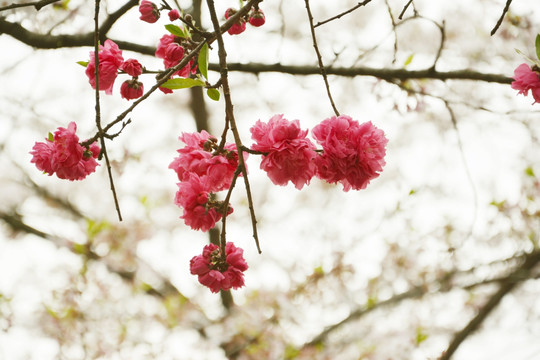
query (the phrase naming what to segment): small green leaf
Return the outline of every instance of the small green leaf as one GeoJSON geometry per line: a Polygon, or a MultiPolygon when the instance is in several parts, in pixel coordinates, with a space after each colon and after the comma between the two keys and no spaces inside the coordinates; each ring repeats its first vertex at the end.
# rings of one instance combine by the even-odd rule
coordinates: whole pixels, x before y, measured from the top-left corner
{"type": "Polygon", "coordinates": [[[206,79],[208,79],[207,71],[208,69],[208,60],[209,58],[208,45],[206,42],[201,49],[198,58],[198,65],[200,72],[204,77],[206,79]]]}
{"type": "Polygon", "coordinates": [[[540,34],[537,34],[537,36],[535,42],[535,46],[537,58],[540,60],[540,34]]]}
{"type": "Polygon", "coordinates": [[[428,334],[420,327],[417,327],[416,332],[416,345],[420,345],[423,342],[428,338],[428,334]]]}
{"type": "Polygon", "coordinates": [[[525,174],[530,177],[535,177],[535,175],[534,171],[532,167],[527,167],[525,170],[525,174]]]}
{"type": "Polygon", "coordinates": [[[77,61],[77,65],[78,64],[84,67],[87,67],[89,63],[89,61],[77,61]]]}
{"type": "Polygon", "coordinates": [[[188,38],[188,37],[183,30],[179,27],[175,25],[171,24],[166,24],[168,25],[165,25],[166,30],[167,30],[172,34],[179,37],[184,38],[188,38]]]}
{"type": "Polygon", "coordinates": [[[173,90],[180,89],[189,88],[197,86],[204,86],[205,82],[199,79],[183,78],[177,78],[173,79],[169,79],[168,81],[161,85],[161,87],[167,88],[173,90]]]}
{"type": "Polygon", "coordinates": [[[219,101],[220,97],[220,91],[214,88],[209,88],[211,89],[207,89],[207,96],[211,99],[215,101],[219,101]]]}
{"type": "Polygon", "coordinates": [[[409,55],[407,59],[406,59],[404,63],[404,67],[407,67],[412,61],[414,57],[414,53],[410,55],[409,55]]]}
{"type": "Polygon", "coordinates": [[[54,136],[50,131],[48,134],[48,140],[52,142],[54,141],[54,136]]]}

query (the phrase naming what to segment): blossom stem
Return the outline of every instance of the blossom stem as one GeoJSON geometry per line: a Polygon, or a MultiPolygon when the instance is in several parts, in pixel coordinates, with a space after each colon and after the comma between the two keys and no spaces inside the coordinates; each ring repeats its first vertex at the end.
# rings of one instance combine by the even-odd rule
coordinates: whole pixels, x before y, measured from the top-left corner
{"type": "Polygon", "coordinates": [[[122,217],[118,199],[116,192],[110,163],[105,144],[105,133],[101,126],[99,84],[99,18],[100,0],[95,0],[95,10],[94,23],[95,27],[94,36],[94,51],[95,73],[95,91],[96,103],[95,107],[96,111],[96,125],[101,145],[101,149],[102,153],[105,158],[106,165],[109,178],[110,186],[112,192],[116,210],[118,215],[119,221],[122,221],[122,217]]]}
{"type": "MultiPolygon", "coordinates": [[[[225,109],[226,125],[229,124],[230,128],[233,133],[238,154],[239,167],[243,175],[249,209],[252,223],[253,237],[255,240],[258,252],[262,252],[260,248],[256,224],[257,222],[254,209],[251,191],[243,155],[243,147],[235,121],[228,79],[228,72],[226,60],[226,52],[222,35],[213,0],[208,0],[207,2],[218,45],[218,52],[221,78],[225,102],[225,109]]],[[[248,2],[248,5],[253,2],[254,4],[257,0],[248,2]]],[[[232,17],[228,20],[230,21],[232,17]]]]}

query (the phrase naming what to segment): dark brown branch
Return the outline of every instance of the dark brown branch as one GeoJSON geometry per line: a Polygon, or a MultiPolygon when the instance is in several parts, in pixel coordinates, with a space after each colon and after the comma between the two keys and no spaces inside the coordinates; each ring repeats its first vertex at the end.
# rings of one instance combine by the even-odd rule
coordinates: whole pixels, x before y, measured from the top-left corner
{"type": "MultiPolygon", "coordinates": [[[[422,79],[435,79],[444,81],[449,80],[468,80],[499,83],[502,84],[509,84],[514,80],[504,75],[497,74],[483,73],[472,70],[459,70],[443,72],[431,69],[417,70],[396,69],[361,67],[329,67],[325,68],[327,75],[334,75],[346,77],[367,76],[372,76],[380,79],[392,81],[399,80],[422,79]]],[[[247,64],[239,63],[229,63],[228,67],[230,71],[236,71],[257,74],[268,72],[275,72],[296,75],[320,75],[320,71],[317,66],[272,64],[252,63],[247,64]]],[[[209,64],[209,69],[215,71],[219,71],[219,66],[215,64],[209,64]]]]}
{"type": "Polygon", "coordinates": [[[509,9],[510,5],[512,2],[512,0],[507,0],[505,6],[501,15],[493,29],[491,31],[491,36],[493,36],[501,25],[504,18],[509,9]]]}
{"type": "Polygon", "coordinates": [[[403,20],[402,19],[406,11],[412,2],[414,0],[409,0],[407,4],[404,7],[402,11],[398,17],[399,20],[403,20]]]}
{"type": "MultiPolygon", "coordinates": [[[[94,31],[82,34],[70,35],[57,35],[41,34],[29,31],[18,23],[10,22],[0,17],[0,34],[6,34],[32,47],[44,49],[54,49],[68,47],[93,46],[94,31]]],[[[116,11],[108,16],[99,28],[100,36],[100,41],[103,42],[108,32],[116,21],[130,9],[134,6],[138,4],[138,0],[130,0],[116,11]]],[[[146,49],[143,46],[141,49],[146,49]]],[[[120,46],[119,42],[116,43],[120,46]]]]}
{"type": "Polygon", "coordinates": [[[313,18],[309,4],[309,0],[305,0],[305,5],[308,17],[312,38],[313,46],[315,50],[317,57],[319,66],[320,74],[322,75],[325,85],[328,97],[332,107],[336,116],[340,115],[332,97],[328,80],[322,58],[322,56],[319,50],[317,43],[314,25],[313,24],[313,18]]]}
{"type": "Polygon", "coordinates": [[[39,1],[31,2],[19,4],[15,3],[2,7],[0,7],[0,12],[2,11],[19,8],[32,6],[38,11],[45,6],[59,1],[61,0],[43,0],[39,1]]]}
{"type": "Polygon", "coordinates": [[[354,11],[359,7],[367,5],[372,0],[366,0],[362,2],[360,2],[355,6],[352,8],[332,17],[323,21],[319,22],[313,26],[315,28],[319,26],[323,25],[331,21],[341,18],[341,17],[350,13],[354,11]]]}
{"type": "Polygon", "coordinates": [[[477,314],[462,330],[455,334],[447,349],[440,358],[440,360],[449,360],[455,352],[467,337],[474,333],[488,316],[496,307],[502,299],[505,296],[511,291],[521,282],[530,278],[530,272],[540,261],[540,251],[535,251],[528,255],[522,265],[517,268],[509,275],[502,280],[499,288],[479,311],[477,314]]]}

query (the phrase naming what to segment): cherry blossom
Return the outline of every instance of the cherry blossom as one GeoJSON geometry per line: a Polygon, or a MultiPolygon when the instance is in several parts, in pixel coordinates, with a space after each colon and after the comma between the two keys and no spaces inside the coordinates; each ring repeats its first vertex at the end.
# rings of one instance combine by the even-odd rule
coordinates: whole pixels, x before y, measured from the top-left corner
{"type": "Polygon", "coordinates": [[[264,123],[259,120],[250,130],[252,134],[252,139],[257,142],[252,146],[252,150],[259,151],[265,153],[262,157],[260,168],[265,170],[274,184],[279,185],[285,185],[290,181],[294,184],[297,189],[301,189],[305,184],[309,184],[310,180],[315,174],[317,169],[313,160],[317,157],[314,144],[307,138],[308,130],[301,130],[298,120],[290,121],[284,118],[283,115],[275,115],[270,119],[268,123],[264,123]]]}
{"type": "Polygon", "coordinates": [[[190,273],[198,276],[198,280],[202,285],[206,286],[214,293],[224,290],[237,289],[245,285],[243,272],[247,270],[248,266],[243,256],[243,249],[235,246],[232,242],[227,242],[225,246],[225,259],[222,255],[218,246],[214,244],[210,244],[205,246],[201,255],[193,257],[190,262],[190,273]]]}
{"type": "Polygon", "coordinates": [[[173,9],[168,12],[168,16],[171,22],[172,22],[180,18],[180,15],[178,10],[177,9],[173,9]]]}
{"type": "Polygon", "coordinates": [[[131,59],[131,58],[123,62],[120,68],[124,71],[131,76],[136,77],[137,77],[142,74],[142,65],[135,59],[131,59]]]}
{"type": "Polygon", "coordinates": [[[30,154],[33,155],[31,162],[35,164],[38,169],[47,173],[51,176],[55,173],[60,179],[77,180],[81,180],[94,171],[98,164],[96,160],[100,152],[100,148],[95,142],[90,146],[88,150],[79,144],[79,137],[75,134],[77,126],[72,121],[67,128],[60,127],[56,130],[52,139],[45,139],[45,142],[36,142],[30,154]]]}
{"type": "Polygon", "coordinates": [[[344,186],[344,191],[364,189],[372,179],[378,177],[385,164],[384,157],[386,153],[385,147],[388,141],[385,136],[383,131],[377,128],[370,122],[360,124],[348,116],[343,115],[327,119],[315,127],[312,132],[316,140],[323,148],[323,153],[315,159],[318,177],[332,183],[340,182],[344,186]]]}
{"type": "MultiPolygon", "coordinates": [[[[118,74],[118,70],[122,65],[124,61],[121,51],[116,43],[109,39],[105,41],[104,46],[100,45],[98,54],[99,64],[98,68],[99,82],[99,90],[105,90],[106,94],[111,95],[114,82],[118,74]]],[[[86,68],[86,74],[93,89],[95,89],[95,56],[93,50],[90,54],[90,60],[86,68]]]]}
{"type": "Polygon", "coordinates": [[[516,90],[519,90],[518,94],[528,95],[528,91],[531,90],[531,92],[535,101],[532,103],[540,103],[540,77],[539,72],[533,70],[528,64],[524,63],[517,67],[514,71],[514,81],[512,82],[511,87],[516,90]]]}

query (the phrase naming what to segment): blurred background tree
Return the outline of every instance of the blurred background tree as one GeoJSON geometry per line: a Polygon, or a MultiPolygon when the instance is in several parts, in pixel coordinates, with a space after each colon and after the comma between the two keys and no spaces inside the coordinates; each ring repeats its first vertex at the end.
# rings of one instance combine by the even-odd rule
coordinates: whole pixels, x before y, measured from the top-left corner
{"type": "MultiPolygon", "coordinates": [[[[534,46],[540,23],[538,9],[533,3],[489,0],[470,2],[397,1],[262,1],[267,23],[236,36],[224,35],[232,100],[240,134],[247,146],[250,142],[249,128],[259,119],[266,121],[277,112],[309,129],[334,114],[313,46],[312,28],[336,109],[362,122],[373,121],[389,138],[385,170],[366,190],[347,192],[314,179],[304,190],[274,186],[260,169],[257,155],[248,160],[262,252],[259,256],[251,235],[251,219],[243,190],[233,192],[234,213],[228,219],[227,237],[244,248],[248,266],[245,289],[213,295],[189,273],[189,260],[220,234],[218,228],[205,234],[190,230],[179,217],[182,211],[173,205],[176,177],[167,167],[177,153],[179,134],[205,129],[218,136],[224,125],[224,104],[206,99],[201,88],[175,91],[171,96],[155,93],[129,115],[131,123],[107,146],[124,221],[118,222],[104,164],[83,182],[69,182],[42,175],[30,162],[29,150],[52,130],[76,120],[82,138],[95,134],[94,93],[78,61],[86,61],[93,48],[94,3],[80,0],[31,2],[31,6],[0,0],[0,116],[0,219],[0,359],[449,359],[538,359],[540,351],[539,217],[539,115],[531,97],[518,96],[509,86],[514,69],[524,61],[515,48],[534,58],[534,46]],[[309,5],[313,19],[313,29],[306,11],[309,5]]],[[[110,38],[149,69],[160,69],[161,61],[152,55],[164,28],[139,21],[138,1],[101,1],[101,39],[110,38]]],[[[171,1],[205,30],[212,29],[206,1],[171,1]]],[[[111,122],[130,105],[118,96],[118,83],[111,97],[101,97],[102,122],[111,122]]],[[[217,45],[210,52],[210,81],[219,79],[217,45]]],[[[219,15],[238,2],[220,0],[216,5],[219,15]]],[[[141,76],[148,89],[155,83],[154,75],[141,76]]]]}

